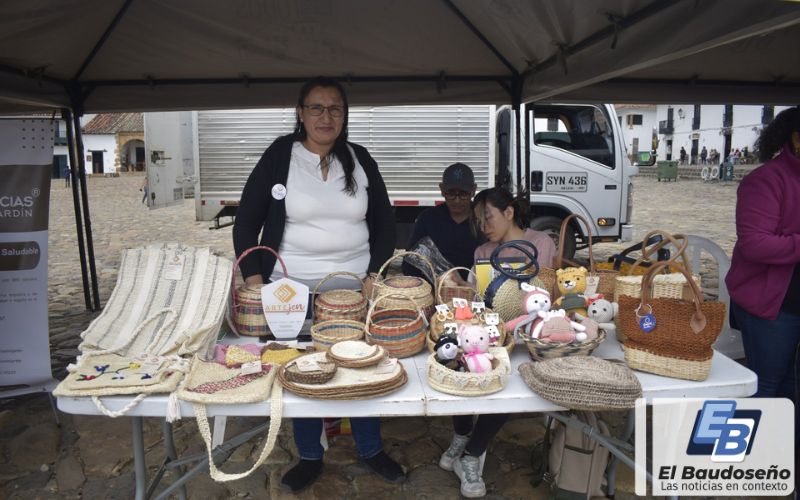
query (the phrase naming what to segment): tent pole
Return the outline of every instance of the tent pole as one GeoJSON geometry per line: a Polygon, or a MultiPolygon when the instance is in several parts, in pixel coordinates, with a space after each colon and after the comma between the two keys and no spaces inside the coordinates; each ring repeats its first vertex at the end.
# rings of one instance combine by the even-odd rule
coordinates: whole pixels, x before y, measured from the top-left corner
{"type": "Polygon", "coordinates": [[[515,128],[516,146],[515,150],[516,158],[516,192],[518,196],[523,191],[522,183],[522,174],[521,141],[523,140],[522,133],[520,108],[521,104],[522,82],[522,78],[514,78],[512,85],[512,105],[515,115],[515,128]]]}
{"type": "Polygon", "coordinates": [[[100,304],[93,243],[86,179],[85,161],[83,153],[83,149],[82,133],[79,113],[74,113],[73,117],[76,141],[76,147],[78,152],[79,180],[81,184],[81,194],[86,238],[91,285],[94,302],[92,310],[100,310],[100,304]]]}
{"type": "Polygon", "coordinates": [[[527,192],[530,196],[531,188],[531,167],[530,163],[531,153],[530,146],[531,140],[529,139],[533,136],[531,132],[530,113],[531,109],[530,104],[526,103],[523,107],[525,117],[524,121],[525,125],[525,137],[526,137],[524,149],[525,153],[525,167],[526,189],[527,192]]]}
{"type": "Polygon", "coordinates": [[[79,200],[77,174],[78,173],[77,162],[78,154],[75,145],[75,141],[73,135],[73,130],[72,113],[68,108],[61,109],[62,119],[66,122],[69,157],[69,163],[74,209],[81,272],[86,309],[92,311],[92,301],[90,292],[86,261],[86,256],[83,235],[83,230],[80,204],[79,200]]]}

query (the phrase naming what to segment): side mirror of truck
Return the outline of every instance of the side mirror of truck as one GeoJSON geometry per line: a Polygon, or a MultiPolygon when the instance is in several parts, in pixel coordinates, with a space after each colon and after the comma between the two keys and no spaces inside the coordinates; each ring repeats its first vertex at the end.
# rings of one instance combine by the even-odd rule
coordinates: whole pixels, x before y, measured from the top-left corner
{"type": "Polygon", "coordinates": [[[653,166],[656,161],[656,153],[648,151],[646,152],[639,152],[634,163],[635,166],[653,166]]]}

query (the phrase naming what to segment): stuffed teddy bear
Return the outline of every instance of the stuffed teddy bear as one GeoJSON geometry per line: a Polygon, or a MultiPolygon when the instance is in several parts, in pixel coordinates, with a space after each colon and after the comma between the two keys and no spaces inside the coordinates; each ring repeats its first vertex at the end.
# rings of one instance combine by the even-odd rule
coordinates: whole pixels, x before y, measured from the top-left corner
{"type": "Polygon", "coordinates": [[[596,331],[593,338],[589,331],[593,325],[590,323],[596,323],[596,327],[605,330],[608,336],[615,334],[616,326],[612,319],[617,315],[619,307],[616,302],[610,302],[602,297],[601,293],[595,298],[590,298],[586,317],[576,313],[575,316],[581,323],[587,326],[587,333],[590,339],[596,338],[597,334],[596,331]]]}
{"type": "Polygon", "coordinates": [[[562,309],[551,311],[539,311],[538,316],[543,320],[536,324],[532,333],[532,337],[537,338],[542,341],[547,342],[569,343],[575,341],[585,341],[587,337],[584,326],[569,319],[566,312],[562,309]]]}
{"type": "Polygon", "coordinates": [[[469,372],[480,373],[490,371],[492,368],[491,360],[495,357],[488,352],[489,342],[489,334],[482,325],[461,325],[459,331],[459,342],[460,346],[464,352],[463,359],[469,372]]]}
{"type": "Polygon", "coordinates": [[[458,342],[455,338],[447,336],[441,336],[434,345],[435,356],[435,360],[439,363],[453,370],[458,370],[459,364],[457,359],[458,353],[458,342]]]}
{"type": "Polygon", "coordinates": [[[516,332],[519,328],[523,328],[529,336],[535,324],[540,319],[537,315],[539,311],[549,311],[551,304],[550,294],[547,290],[533,286],[523,282],[520,287],[527,292],[523,299],[523,308],[527,313],[505,323],[506,330],[516,332]]]}
{"type": "Polygon", "coordinates": [[[586,298],[583,296],[586,289],[586,279],[587,269],[582,267],[572,267],[556,270],[557,285],[561,296],[555,301],[555,305],[569,313],[579,313],[586,317],[586,298]]]}

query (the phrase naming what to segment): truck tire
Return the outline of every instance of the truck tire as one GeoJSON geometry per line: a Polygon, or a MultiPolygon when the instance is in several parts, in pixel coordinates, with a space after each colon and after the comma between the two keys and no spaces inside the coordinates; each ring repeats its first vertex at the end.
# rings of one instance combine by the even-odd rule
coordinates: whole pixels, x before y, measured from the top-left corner
{"type": "MultiPolygon", "coordinates": [[[[558,247],[562,218],[555,216],[541,216],[533,219],[530,224],[531,229],[544,232],[552,238],[558,250],[558,247]]],[[[570,231],[565,238],[564,258],[569,259],[573,259],[576,249],[576,236],[574,232],[570,231]]]]}

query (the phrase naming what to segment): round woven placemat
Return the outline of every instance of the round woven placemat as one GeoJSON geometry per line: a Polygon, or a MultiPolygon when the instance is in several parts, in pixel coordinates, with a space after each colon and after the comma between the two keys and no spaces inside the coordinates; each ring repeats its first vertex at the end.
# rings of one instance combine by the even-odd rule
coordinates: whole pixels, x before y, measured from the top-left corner
{"type": "Polygon", "coordinates": [[[567,408],[581,410],[618,410],[634,408],[635,400],[643,395],[641,385],[632,370],[622,362],[613,362],[590,356],[571,356],[521,364],[519,370],[525,383],[537,394],[546,400],[567,408]]]}
{"type": "Polygon", "coordinates": [[[303,371],[299,369],[298,365],[303,359],[314,355],[306,355],[295,359],[287,364],[284,373],[287,380],[291,382],[306,384],[322,384],[333,378],[336,372],[337,368],[336,364],[331,361],[322,361],[315,359],[320,370],[310,371],[303,371]]]}

